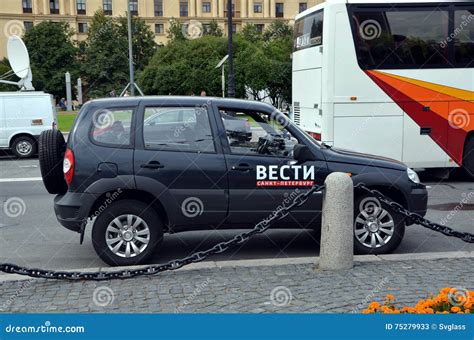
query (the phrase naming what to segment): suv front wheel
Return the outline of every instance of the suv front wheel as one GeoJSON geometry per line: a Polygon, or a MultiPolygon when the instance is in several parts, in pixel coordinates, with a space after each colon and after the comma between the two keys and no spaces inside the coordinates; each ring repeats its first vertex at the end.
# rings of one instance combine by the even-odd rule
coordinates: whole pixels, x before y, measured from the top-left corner
{"type": "Polygon", "coordinates": [[[393,252],[400,244],[403,238],[405,231],[405,222],[403,217],[399,214],[394,212],[386,205],[374,197],[368,196],[362,196],[356,200],[355,204],[354,219],[354,250],[356,254],[385,254],[393,252]]]}
{"type": "Polygon", "coordinates": [[[123,200],[111,204],[98,216],[94,224],[92,234],[92,241],[96,252],[105,263],[114,266],[124,266],[141,264],[151,256],[163,237],[163,226],[158,215],[153,209],[142,202],[134,200],[123,200]]]}

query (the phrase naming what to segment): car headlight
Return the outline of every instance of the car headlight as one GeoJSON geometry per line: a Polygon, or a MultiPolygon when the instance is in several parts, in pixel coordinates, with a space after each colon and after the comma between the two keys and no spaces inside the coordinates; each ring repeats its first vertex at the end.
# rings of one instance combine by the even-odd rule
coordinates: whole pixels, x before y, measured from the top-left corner
{"type": "Polygon", "coordinates": [[[409,179],[413,182],[417,184],[420,184],[420,180],[419,177],[416,172],[409,168],[407,168],[407,174],[409,179]]]}

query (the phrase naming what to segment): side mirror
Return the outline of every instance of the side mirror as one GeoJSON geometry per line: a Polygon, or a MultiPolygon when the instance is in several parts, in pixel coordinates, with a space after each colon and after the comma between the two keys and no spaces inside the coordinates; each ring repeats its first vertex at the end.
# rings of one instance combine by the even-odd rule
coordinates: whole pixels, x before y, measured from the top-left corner
{"type": "Polygon", "coordinates": [[[316,158],[311,151],[308,146],[300,144],[296,144],[294,148],[293,153],[294,158],[299,164],[309,161],[316,161],[316,158]]]}

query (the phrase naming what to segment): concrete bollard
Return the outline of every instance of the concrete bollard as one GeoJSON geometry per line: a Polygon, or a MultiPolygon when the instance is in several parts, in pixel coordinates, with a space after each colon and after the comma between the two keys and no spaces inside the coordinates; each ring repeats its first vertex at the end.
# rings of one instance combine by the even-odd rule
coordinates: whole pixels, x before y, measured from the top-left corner
{"type": "Polygon", "coordinates": [[[353,267],[353,239],[354,191],[352,179],[347,174],[341,173],[332,173],[327,178],[325,182],[326,188],[323,197],[322,224],[321,237],[320,258],[319,269],[326,270],[336,270],[349,269],[353,267]]]}

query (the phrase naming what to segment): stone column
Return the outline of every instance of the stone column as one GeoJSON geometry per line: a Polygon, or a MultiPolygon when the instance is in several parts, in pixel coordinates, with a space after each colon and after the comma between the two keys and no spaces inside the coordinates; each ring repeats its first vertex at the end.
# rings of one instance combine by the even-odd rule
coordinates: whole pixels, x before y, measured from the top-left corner
{"type": "Polygon", "coordinates": [[[266,18],[270,17],[270,0],[265,0],[263,6],[264,6],[263,11],[264,9],[264,17],[266,18]]]}
{"type": "Polygon", "coordinates": [[[270,16],[271,18],[275,18],[276,16],[276,1],[274,0],[270,0],[270,16]]]}
{"type": "Polygon", "coordinates": [[[240,14],[241,18],[246,18],[247,16],[247,0],[240,0],[241,2],[241,12],[240,14]]]}
{"type": "Polygon", "coordinates": [[[196,15],[196,0],[189,0],[189,11],[188,16],[191,17],[195,17],[196,15]]]}
{"type": "Polygon", "coordinates": [[[224,9],[226,8],[226,4],[224,0],[218,0],[219,2],[219,7],[218,12],[219,12],[218,16],[221,18],[224,18],[224,9]]]}
{"type": "Polygon", "coordinates": [[[217,7],[218,0],[212,0],[212,17],[215,18],[218,16],[218,5],[217,7]]]}
{"type": "Polygon", "coordinates": [[[196,16],[198,17],[202,17],[202,0],[196,0],[196,16]]]}

